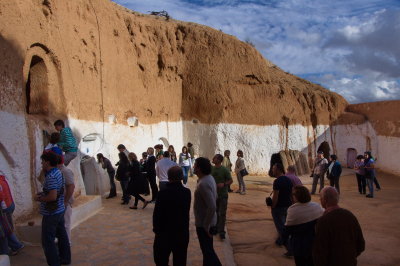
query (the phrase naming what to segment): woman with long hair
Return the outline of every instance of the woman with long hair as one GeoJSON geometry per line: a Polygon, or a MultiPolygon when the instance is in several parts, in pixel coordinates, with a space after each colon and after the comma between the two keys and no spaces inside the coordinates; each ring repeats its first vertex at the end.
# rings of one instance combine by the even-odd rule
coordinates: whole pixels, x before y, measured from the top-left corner
{"type": "Polygon", "coordinates": [[[131,194],[135,198],[133,206],[129,207],[131,209],[137,209],[138,202],[139,200],[143,202],[142,210],[146,207],[148,203],[140,194],[144,194],[149,193],[149,186],[147,181],[143,176],[141,173],[140,168],[140,164],[135,153],[131,152],[129,156],[131,160],[130,173],[130,182],[129,182],[127,191],[130,196],[131,194]]]}
{"type": "Polygon", "coordinates": [[[184,146],[182,147],[182,151],[179,155],[179,166],[182,168],[184,176],[183,179],[183,183],[186,184],[188,180],[188,173],[190,169],[191,165],[191,157],[186,146],[184,146]]]}
{"type": "Polygon", "coordinates": [[[358,187],[358,190],[360,194],[366,194],[366,188],[365,169],[363,168],[364,162],[364,156],[362,155],[358,155],[354,164],[354,168],[356,175],[358,187]]]}
{"type": "Polygon", "coordinates": [[[240,193],[242,195],[246,194],[246,188],[245,183],[243,177],[240,172],[244,169],[246,168],[245,165],[243,157],[243,152],[242,150],[238,150],[237,153],[237,159],[235,165],[235,171],[239,185],[239,189],[236,192],[236,193],[240,193]]]}
{"type": "Polygon", "coordinates": [[[368,188],[369,190],[369,194],[366,195],[367,198],[373,198],[374,196],[374,180],[376,179],[375,166],[375,160],[374,160],[370,151],[366,151],[364,154],[364,158],[365,158],[363,167],[365,170],[365,176],[367,183],[368,188]]]}
{"type": "Polygon", "coordinates": [[[168,149],[168,153],[169,151],[171,161],[176,162],[177,160],[176,151],[175,153],[174,147],[173,145],[169,145],[168,149]]]}

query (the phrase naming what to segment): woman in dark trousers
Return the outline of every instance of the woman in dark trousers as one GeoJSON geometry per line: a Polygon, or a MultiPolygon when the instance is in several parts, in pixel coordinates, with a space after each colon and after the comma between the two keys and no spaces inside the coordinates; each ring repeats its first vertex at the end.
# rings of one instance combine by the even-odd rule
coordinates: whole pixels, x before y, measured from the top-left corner
{"type": "Polygon", "coordinates": [[[129,202],[130,197],[128,193],[127,192],[128,185],[130,177],[130,163],[128,159],[128,158],[124,152],[121,152],[118,154],[119,158],[119,162],[116,175],[117,180],[120,182],[123,195],[121,204],[124,205],[128,204],[129,202]]]}
{"type": "Polygon", "coordinates": [[[137,209],[138,202],[139,200],[143,202],[142,210],[146,207],[148,203],[144,198],[139,195],[149,193],[149,186],[147,181],[143,176],[141,173],[140,168],[140,164],[135,153],[130,153],[129,155],[131,159],[130,174],[130,181],[128,185],[128,194],[134,196],[135,200],[134,201],[134,205],[129,208],[132,209],[137,209]]]}
{"type": "Polygon", "coordinates": [[[335,154],[331,154],[329,160],[330,158],[330,163],[328,167],[328,178],[330,181],[330,186],[335,187],[338,193],[340,194],[339,179],[342,172],[342,168],[340,163],[337,161],[337,157],[335,154]]]}
{"type": "Polygon", "coordinates": [[[289,248],[294,256],[296,266],[313,266],[312,249],[313,243],[315,236],[315,226],[318,219],[322,216],[324,209],[317,203],[311,201],[311,195],[308,189],[305,186],[300,185],[293,187],[293,196],[294,204],[288,208],[284,232],[289,240],[289,248]]]}
{"type": "Polygon", "coordinates": [[[366,188],[365,169],[363,168],[364,162],[364,156],[362,155],[358,155],[354,164],[354,168],[356,175],[359,193],[362,194],[366,194],[366,188]]]}
{"type": "MultiPolygon", "coordinates": [[[[375,166],[375,161],[372,156],[371,152],[367,151],[364,154],[364,159],[365,157],[363,168],[364,166],[365,172],[365,176],[369,190],[369,194],[366,195],[367,198],[373,198],[374,196],[374,191],[373,186],[374,182],[377,183],[376,177],[375,166]]],[[[379,183],[377,186],[377,190],[381,189],[380,188],[379,183]],[[379,189],[378,187],[379,185],[379,189]]]]}

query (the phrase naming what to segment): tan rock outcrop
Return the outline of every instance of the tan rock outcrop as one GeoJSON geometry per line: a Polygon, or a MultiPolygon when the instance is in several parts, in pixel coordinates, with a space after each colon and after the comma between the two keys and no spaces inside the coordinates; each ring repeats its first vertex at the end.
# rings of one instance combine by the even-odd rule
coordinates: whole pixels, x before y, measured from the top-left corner
{"type": "Polygon", "coordinates": [[[115,114],[117,123],[126,124],[126,119],[131,116],[138,117],[141,123],[149,124],[167,120],[172,121],[196,119],[203,123],[216,123],[221,122],[259,125],[288,124],[301,124],[306,125],[329,124],[337,118],[348,104],[342,97],[323,88],[285,72],[262,57],[252,46],[231,36],[205,26],[136,13],[106,0],[86,0],[64,1],[43,0],[15,1],[0,2],[0,48],[3,59],[0,63],[0,88],[4,96],[0,101],[0,109],[18,113],[28,110],[31,114],[69,116],[83,120],[103,121],[110,114],[115,114]]]}

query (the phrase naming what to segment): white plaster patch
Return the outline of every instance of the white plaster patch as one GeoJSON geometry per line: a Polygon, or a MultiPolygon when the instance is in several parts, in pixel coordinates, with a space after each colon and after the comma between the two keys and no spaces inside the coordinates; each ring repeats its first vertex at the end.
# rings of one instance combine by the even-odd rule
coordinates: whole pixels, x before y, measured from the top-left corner
{"type": "Polygon", "coordinates": [[[16,206],[15,216],[17,216],[29,214],[33,207],[31,186],[30,165],[30,149],[25,118],[23,115],[17,115],[6,112],[0,111],[0,119],[1,123],[0,132],[1,153],[0,160],[0,168],[4,173],[9,181],[10,188],[11,188],[16,206]]]}

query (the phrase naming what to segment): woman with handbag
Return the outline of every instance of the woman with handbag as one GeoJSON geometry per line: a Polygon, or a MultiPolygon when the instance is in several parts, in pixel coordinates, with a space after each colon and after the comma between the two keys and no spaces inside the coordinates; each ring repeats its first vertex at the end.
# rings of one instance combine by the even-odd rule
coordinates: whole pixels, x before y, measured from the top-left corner
{"type": "Polygon", "coordinates": [[[179,155],[179,166],[182,168],[184,176],[183,177],[183,182],[185,185],[187,184],[189,171],[192,166],[191,163],[191,157],[186,146],[184,146],[182,147],[182,151],[179,155]]]}
{"type": "Polygon", "coordinates": [[[237,153],[237,157],[238,157],[235,164],[235,171],[237,178],[239,186],[239,188],[236,192],[236,193],[240,193],[241,195],[245,195],[246,193],[246,188],[245,183],[243,177],[246,175],[248,175],[245,165],[243,157],[243,152],[242,150],[238,150],[237,153]]]}
{"type": "Polygon", "coordinates": [[[140,169],[140,164],[135,153],[131,152],[129,155],[130,160],[131,164],[130,169],[130,179],[127,190],[127,193],[135,198],[133,206],[129,207],[131,209],[137,209],[138,202],[139,200],[143,202],[142,210],[146,207],[148,203],[140,194],[148,194],[149,192],[149,185],[147,179],[141,174],[140,169]]]}

